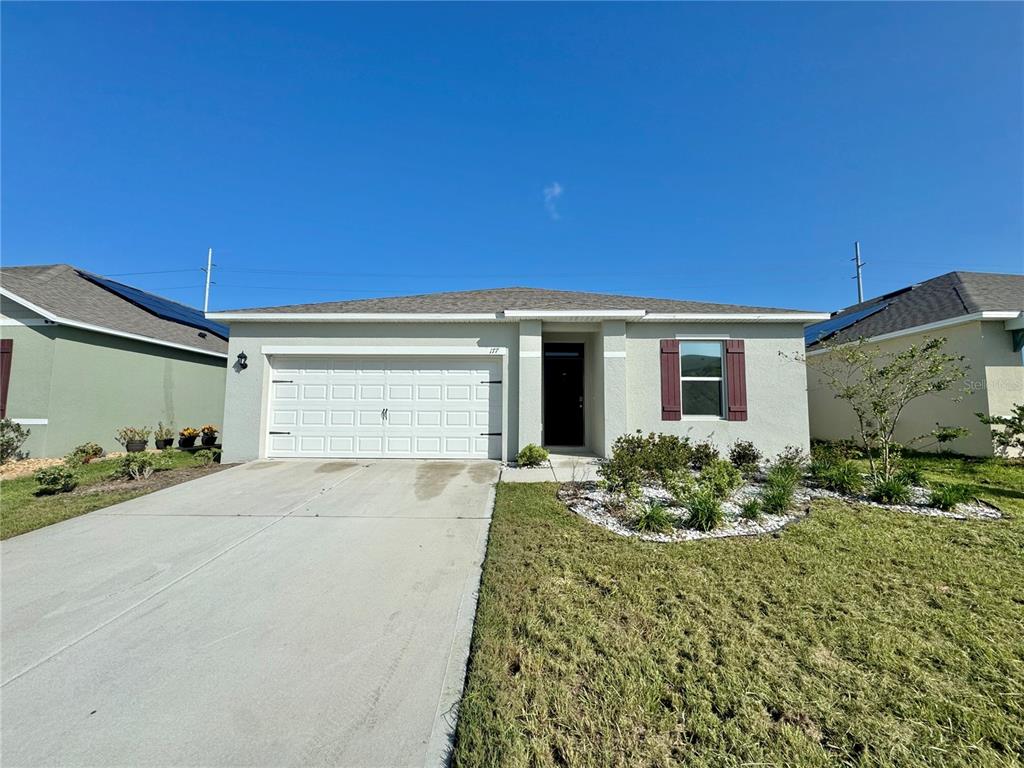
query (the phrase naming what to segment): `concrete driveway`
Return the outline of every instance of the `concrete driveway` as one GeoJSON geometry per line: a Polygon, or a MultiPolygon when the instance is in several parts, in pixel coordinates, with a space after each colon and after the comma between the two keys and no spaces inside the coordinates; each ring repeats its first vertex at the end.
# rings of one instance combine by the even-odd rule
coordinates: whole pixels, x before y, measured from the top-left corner
{"type": "Polygon", "coordinates": [[[498,464],[492,462],[336,461],[265,461],[244,465],[5,541],[2,545],[2,762],[3,766],[307,766],[416,766],[440,762],[452,728],[451,709],[461,690],[498,464]]]}

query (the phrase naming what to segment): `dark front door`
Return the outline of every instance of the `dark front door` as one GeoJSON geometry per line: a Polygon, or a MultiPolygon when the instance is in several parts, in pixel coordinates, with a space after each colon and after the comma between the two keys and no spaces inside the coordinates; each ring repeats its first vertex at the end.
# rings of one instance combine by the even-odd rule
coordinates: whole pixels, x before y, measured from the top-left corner
{"type": "Polygon", "coordinates": [[[581,446],[585,443],[584,422],[584,345],[573,343],[545,343],[544,348],[543,370],[544,441],[547,445],[562,446],[581,446]]]}

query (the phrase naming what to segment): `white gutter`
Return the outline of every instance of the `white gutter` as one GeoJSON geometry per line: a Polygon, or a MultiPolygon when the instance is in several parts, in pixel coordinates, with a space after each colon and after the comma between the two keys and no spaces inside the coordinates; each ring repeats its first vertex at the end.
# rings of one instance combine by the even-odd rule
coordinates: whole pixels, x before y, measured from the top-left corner
{"type": "MultiPolygon", "coordinates": [[[[1024,312],[1006,311],[984,311],[915,326],[869,337],[865,337],[863,341],[878,342],[910,335],[920,334],[977,321],[988,320],[1005,320],[1005,327],[1008,331],[1024,328],[1024,312]]],[[[807,351],[807,356],[823,354],[828,351],[827,347],[807,351]]],[[[856,343],[852,341],[843,344],[856,343]]]]}
{"type": "Polygon", "coordinates": [[[216,357],[227,360],[227,354],[162,340],[69,319],[61,317],[28,301],[4,288],[0,287],[0,295],[9,299],[40,315],[46,320],[52,323],[113,336],[124,338],[216,357]]]}
{"type": "Polygon", "coordinates": [[[810,323],[828,319],[830,315],[825,313],[650,313],[643,310],[506,310],[493,313],[285,313],[259,312],[212,312],[206,314],[207,319],[224,322],[491,322],[516,321],[524,319],[559,320],[619,320],[649,322],[723,322],[732,321],[755,322],[795,322],[810,323]]]}
{"type": "Polygon", "coordinates": [[[732,321],[765,322],[796,322],[811,323],[829,319],[832,316],[828,313],[796,312],[783,313],[648,313],[641,319],[645,322],[687,321],[711,321],[715,322],[732,321]]]}

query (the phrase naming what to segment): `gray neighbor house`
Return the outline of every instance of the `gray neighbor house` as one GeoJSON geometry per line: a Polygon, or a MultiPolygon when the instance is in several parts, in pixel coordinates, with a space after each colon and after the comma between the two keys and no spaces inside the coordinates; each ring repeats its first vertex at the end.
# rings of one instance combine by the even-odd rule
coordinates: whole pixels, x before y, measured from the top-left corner
{"type": "Polygon", "coordinates": [[[808,449],[807,381],[803,362],[804,326],[829,316],[807,311],[528,288],[504,288],[213,312],[207,317],[231,326],[224,420],[224,459],[231,462],[272,457],[514,458],[521,447],[531,443],[608,455],[616,437],[637,430],[662,432],[712,440],[723,448],[738,440],[751,440],[767,453],[792,445],[808,449]]]}
{"type": "MultiPolygon", "coordinates": [[[[882,350],[895,351],[934,336],[947,339],[945,351],[962,356],[968,368],[963,397],[955,402],[949,393],[930,395],[909,404],[895,438],[904,443],[933,430],[937,424],[967,428],[971,433],[944,446],[952,452],[986,457],[993,455],[992,430],[977,419],[977,413],[993,416],[1008,416],[1015,404],[1024,403],[1024,275],[959,271],[948,273],[857,304],[834,313],[830,319],[806,329],[811,438],[837,440],[850,437],[856,429],[854,413],[846,403],[836,400],[821,378],[814,364],[828,353],[828,345],[865,339],[882,350]]],[[[935,449],[940,446],[924,444],[919,447],[935,449]]]]}
{"type": "Polygon", "coordinates": [[[222,422],[227,351],[227,328],[207,321],[198,310],[64,264],[41,266],[7,267],[0,270],[0,414],[24,425],[32,432],[23,450],[33,457],[61,456],[83,442],[95,441],[108,450],[119,450],[114,431],[125,425],[153,427],[159,421],[179,427],[222,422]]]}

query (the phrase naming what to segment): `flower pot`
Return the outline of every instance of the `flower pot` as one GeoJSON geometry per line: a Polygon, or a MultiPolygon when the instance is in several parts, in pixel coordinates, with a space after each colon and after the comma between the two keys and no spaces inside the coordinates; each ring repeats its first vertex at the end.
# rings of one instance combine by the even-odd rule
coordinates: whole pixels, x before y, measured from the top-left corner
{"type": "Polygon", "coordinates": [[[181,436],[178,441],[179,448],[190,448],[194,446],[196,440],[196,436],[187,437],[181,436]]]}
{"type": "Polygon", "coordinates": [[[145,451],[149,440],[128,440],[125,446],[127,452],[141,452],[145,451]]]}
{"type": "Polygon", "coordinates": [[[201,438],[201,442],[203,446],[213,446],[216,444],[217,436],[216,434],[204,434],[201,438]]]}
{"type": "Polygon", "coordinates": [[[173,438],[167,438],[163,439],[155,439],[155,444],[156,448],[160,450],[170,448],[173,443],[173,438]]]}

